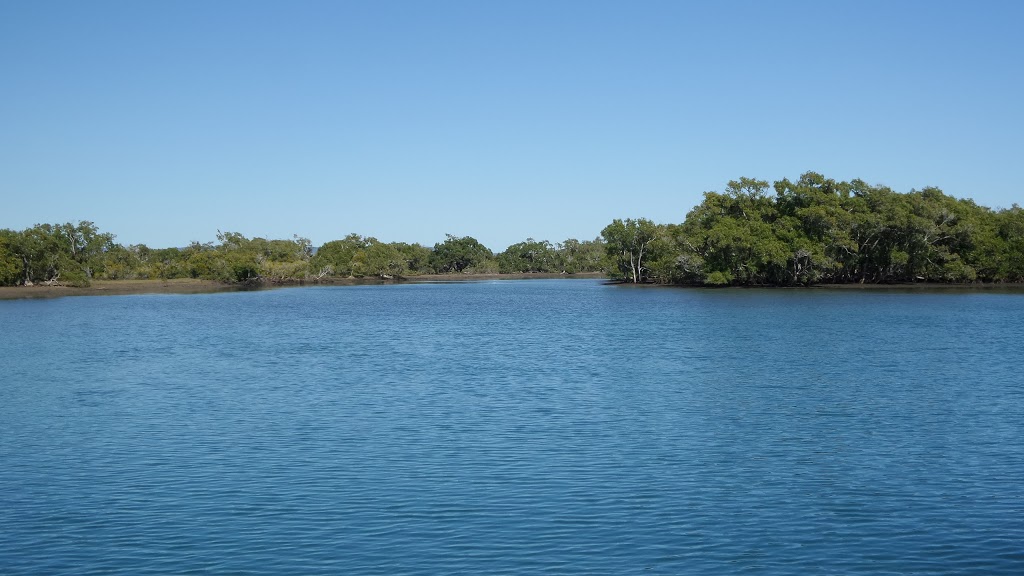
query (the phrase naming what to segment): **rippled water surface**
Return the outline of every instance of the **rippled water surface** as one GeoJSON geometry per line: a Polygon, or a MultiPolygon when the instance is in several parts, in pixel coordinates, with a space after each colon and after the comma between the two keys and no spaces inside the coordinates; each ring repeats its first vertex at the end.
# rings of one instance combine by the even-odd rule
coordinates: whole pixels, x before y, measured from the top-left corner
{"type": "Polygon", "coordinates": [[[309,288],[203,295],[110,296],[0,303],[0,574],[300,573],[305,574],[793,574],[1024,573],[1024,295],[984,293],[631,289],[582,280],[309,288]]]}

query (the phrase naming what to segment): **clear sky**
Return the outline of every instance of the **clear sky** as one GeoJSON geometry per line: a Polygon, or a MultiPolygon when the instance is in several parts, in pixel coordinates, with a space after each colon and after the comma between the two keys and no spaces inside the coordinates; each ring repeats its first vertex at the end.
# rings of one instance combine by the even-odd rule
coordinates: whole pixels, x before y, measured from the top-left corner
{"type": "Polygon", "coordinates": [[[659,222],[680,222],[707,190],[722,190],[727,181],[746,175],[772,181],[814,170],[836,179],[858,178],[904,191],[931,185],[995,208],[1024,202],[1024,32],[1024,2],[944,1],[600,1],[590,0],[440,1],[9,1],[0,2],[0,228],[22,229],[37,223],[91,220],[122,243],[162,247],[214,240],[217,229],[273,238],[309,237],[316,245],[351,233],[432,245],[448,234],[473,236],[495,251],[529,237],[554,241],[594,238],[613,218],[646,217],[659,222]]]}

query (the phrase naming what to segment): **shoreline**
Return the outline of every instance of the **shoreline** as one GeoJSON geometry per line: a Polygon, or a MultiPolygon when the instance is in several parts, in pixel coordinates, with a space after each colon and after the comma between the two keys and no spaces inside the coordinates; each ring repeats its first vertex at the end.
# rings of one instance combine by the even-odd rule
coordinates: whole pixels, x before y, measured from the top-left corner
{"type": "MultiPolygon", "coordinates": [[[[547,273],[483,274],[437,274],[389,278],[326,278],[315,281],[264,282],[249,284],[228,284],[217,281],[200,279],[96,280],[86,287],[37,285],[33,286],[0,286],[0,300],[47,299],[75,296],[130,295],[143,294],[201,294],[312,286],[343,286],[430,283],[452,283],[503,280],[564,279],[609,279],[604,273],[589,272],[576,274],[547,273]]],[[[985,292],[989,291],[1024,292],[1024,283],[980,283],[958,284],[924,283],[890,284],[824,284],[808,286],[749,286],[727,287],[623,283],[609,280],[611,284],[634,287],[700,289],[718,290],[723,289],[843,290],[884,291],[914,292],[933,291],[985,292]]]]}
{"type": "MultiPolygon", "coordinates": [[[[872,291],[915,292],[933,292],[950,291],[973,292],[995,291],[1012,292],[1024,292],[1024,283],[938,283],[923,282],[919,283],[900,283],[878,284],[872,283],[822,284],[783,286],[762,285],[740,286],[722,286],[675,284],[638,284],[634,286],[642,286],[689,289],[718,290],[809,290],[872,291]]],[[[633,285],[624,282],[620,285],[633,285]]]]}
{"type": "Polygon", "coordinates": [[[388,279],[380,278],[326,278],[316,281],[304,281],[264,282],[248,284],[230,284],[212,280],[197,279],[95,280],[90,286],[82,287],[56,285],[12,286],[0,286],[0,300],[47,299],[74,296],[130,295],[141,294],[196,294],[274,289],[287,287],[377,285],[409,283],[448,283],[499,280],[561,279],[601,279],[607,277],[602,273],[562,274],[558,273],[532,273],[496,274],[443,274],[412,276],[388,279]]]}
{"type": "Polygon", "coordinates": [[[214,280],[191,279],[147,280],[101,280],[93,281],[90,286],[82,287],[54,285],[14,286],[0,286],[0,300],[59,298],[69,296],[89,296],[147,294],[161,293],[172,294],[189,294],[210,293],[239,290],[238,286],[228,285],[214,280]]]}

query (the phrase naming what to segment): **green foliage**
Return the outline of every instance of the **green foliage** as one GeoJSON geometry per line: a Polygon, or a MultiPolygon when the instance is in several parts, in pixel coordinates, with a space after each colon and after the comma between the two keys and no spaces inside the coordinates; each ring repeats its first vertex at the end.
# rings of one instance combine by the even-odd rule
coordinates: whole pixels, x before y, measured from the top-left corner
{"type": "Polygon", "coordinates": [[[11,230],[4,229],[0,231],[0,285],[8,286],[17,284],[22,276],[22,262],[19,256],[16,252],[16,248],[19,237],[19,233],[11,230]]]}
{"type": "Polygon", "coordinates": [[[185,278],[191,276],[185,257],[185,252],[177,248],[154,249],[150,250],[143,245],[135,248],[140,259],[145,265],[140,273],[140,278],[160,278],[164,279],[185,278]]]}
{"type": "Polygon", "coordinates": [[[682,223],[659,225],[645,219],[613,220],[594,241],[566,240],[559,244],[530,238],[510,246],[496,256],[473,237],[450,235],[431,249],[418,244],[388,243],[353,233],[313,250],[309,239],[274,240],[218,231],[217,242],[195,242],[184,248],[153,249],[143,245],[122,246],[91,222],[37,225],[20,231],[0,229],[0,285],[39,284],[87,285],[92,279],[202,278],[234,283],[304,281],[335,277],[395,278],[428,273],[573,273],[603,271],[623,281],[705,285],[761,285],[786,286],[828,283],[964,282],[1024,282],[1024,209],[1016,205],[1004,210],[994,210],[948,196],[934,186],[902,194],[858,179],[842,183],[808,171],[793,182],[786,178],[775,183],[745,177],[727,183],[724,192],[707,192],[682,223]]]}
{"type": "Polygon", "coordinates": [[[624,221],[617,219],[601,231],[606,245],[606,252],[609,258],[609,274],[613,277],[636,283],[646,282],[652,279],[649,263],[658,260],[664,247],[659,227],[649,220],[641,218],[636,220],[628,219],[624,221]]]}
{"type": "Polygon", "coordinates": [[[269,240],[258,237],[250,239],[239,233],[232,232],[218,233],[219,245],[210,250],[199,246],[196,255],[197,272],[208,274],[199,276],[229,282],[246,283],[262,281],[280,281],[304,277],[308,272],[312,249],[309,240],[295,235],[292,240],[269,240]]]}
{"type": "Polygon", "coordinates": [[[715,271],[708,274],[705,278],[704,283],[710,285],[715,286],[728,285],[734,280],[731,274],[727,272],[715,271]]]}
{"type": "Polygon", "coordinates": [[[226,279],[227,272],[225,264],[215,251],[212,243],[204,243],[194,242],[183,250],[182,256],[188,277],[210,279],[226,279]]]}
{"type": "Polygon", "coordinates": [[[404,243],[392,243],[396,250],[400,253],[405,266],[406,273],[414,275],[422,274],[426,274],[431,272],[430,262],[432,251],[428,248],[416,243],[412,244],[404,243]]]}
{"type": "Polygon", "coordinates": [[[313,276],[319,278],[332,276],[341,277],[372,277],[389,278],[400,277],[408,273],[421,274],[429,271],[430,250],[418,244],[396,243],[384,243],[372,237],[363,237],[357,234],[350,234],[343,239],[329,242],[320,247],[310,261],[310,269],[313,276]]]}
{"type": "Polygon", "coordinates": [[[553,244],[545,240],[539,241],[529,237],[527,240],[511,245],[494,259],[499,273],[557,273],[574,274],[586,272],[602,272],[608,266],[605,250],[605,244],[600,238],[590,241],[581,241],[570,238],[559,244],[553,244]]]}
{"type": "Polygon", "coordinates": [[[581,241],[571,238],[564,241],[557,247],[563,271],[568,274],[574,274],[588,272],[601,272],[607,268],[606,257],[606,250],[604,242],[599,238],[587,241],[581,241]]]}
{"type": "Polygon", "coordinates": [[[496,258],[500,273],[561,272],[563,268],[561,255],[549,241],[537,241],[529,237],[527,240],[510,246],[496,258]]]}
{"type": "Polygon", "coordinates": [[[398,248],[391,244],[382,243],[373,238],[369,238],[365,248],[357,252],[353,258],[353,265],[354,275],[387,278],[392,278],[404,274],[407,269],[407,263],[403,254],[398,248]]]}
{"type": "Polygon", "coordinates": [[[125,247],[116,243],[107,251],[104,259],[102,277],[105,279],[117,280],[132,279],[137,275],[142,265],[137,253],[130,247],[125,247]]]}
{"type": "Polygon", "coordinates": [[[444,242],[435,244],[430,263],[433,270],[438,273],[460,273],[472,271],[480,272],[489,271],[495,268],[492,261],[493,253],[474,238],[468,236],[458,237],[448,234],[444,242]]]}
{"type": "Polygon", "coordinates": [[[344,239],[327,242],[318,249],[311,263],[311,268],[317,276],[332,276],[347,277],[353,275],[353,259],[358,252],[365,250],[368,245],[368,241],[357,234],[348,234],[344,239]]]}
{"type": "Polygon", "coordinates": [[[74,285],[87,285],[93,277],[102,275],[107,252],[113,247],[113,235],[99,232],[92,222],[82,221],[77,224],[39,224],[19,232],[4,229],[0,243],[0,281],[8,285],[17,283],[28,284],[40,283],[74,285]]]}
{"type": "MultiPolygon", "coordinates": [[[[1019,208],[994,212],[966,200],[953,199],[934,187],[900,194],[882,186],[871,186],[860,180],[838,182],[809,171],[794,182],[786,179],[774,183],[775,197],[768,195],[768,182],[747,178],[729,182],[724,193],[708,192],[680,226],[661,227],[666,248],[659,256],[650,258],[647,278],[661,282],[718,285],[799,285],[853,282],[935,282],[1016,281],[1024,277],[1024,219],[1019,208]]],[[[628,257],[631,253],[625,223],[616,221],[606,229],[610,254],[616,256],[616,276],[632,280],[628,257]]],[[[635,275],[644,280],[643,270],[635,275]]]]}

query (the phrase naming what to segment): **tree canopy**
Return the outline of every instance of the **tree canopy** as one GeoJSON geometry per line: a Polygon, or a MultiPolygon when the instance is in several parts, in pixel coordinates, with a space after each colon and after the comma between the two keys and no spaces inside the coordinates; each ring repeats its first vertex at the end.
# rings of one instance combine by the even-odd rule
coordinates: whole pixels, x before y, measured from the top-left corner
{"type": "Polygon", "coordinates": [[[597,241],[581,242],[569,238],[564,245],[530,239],[514,245],[497,257],[474,237],[450,235],[432,248],[400,242],[385,243],[375,238],[352,233],[314,249],[309,240],[298,236],[284,240],[249,238],[238,232],[217,232],[217,242],[194,242],[183,248],[153,248],[143,245],[123,245],[115,243],[113,234],[99,232],[93,223],[84,221],[77,224],[41,224],[22,231],[0,230],[0,285],[47,283],[53,284],[86,285],[93,279],[148,279],[199,278],[231,283],[317,281],[329,278],[397,278],[427,274],[522,272],[600,272],[605,262],[594,255],[604,253],[597,241]]]}
{"type": "Polygon", "coordinates": [[[934,186],[902,194],[858,180],[843,183],[810,171],[794,181],[784,179],[774,183],[748,178],[728,182],[724,192],[706,192],[702,203],[692,209],[682,223],[658,226],[648,223],[642,234],[640,221],[614,221],[603,233],[618,265],[609,272],[628,281],[712,285],[756,285],[789,286],[828,283],[965,282],[1019,282],[1024,280],[1024,212],[1017,206],[997,211],[946,195],[934,186]],[[650,245],[644,264],[641,239],[650,245]]]}
{"type": "Polygon", "coordinates": [[[568,239],[559,243],[527,238],[496,254],[473,237],[449,235],[433,247],[381,240],[352,233],[314,248],[310,240],[296,235],[289,239],[249,238],[238,232],[217,232],[216,241],[166,248],[117,244],[113,234],[100,231],[93,222],[39,224],[21,231],[0,229],[0,285],[64,284],[83,285],[94,279],[202,278],[234,283],[312,281],[335,277],[394,278],[427,274],[606,272],[612,278],[627,282],[721,286],[796,286],[826,283],[985,282],[1024,282],[1024,210],[1018,206],[995,210],[947,195],[934,186],[902,193],[861,180],[837,181],[809,171],[793,181],[786,178],[773,183],[748,177],[728,182],[722,192],[709,191],[680,223],[658,224],[645,218],[612,220],[595,240],[568,239]]]}

